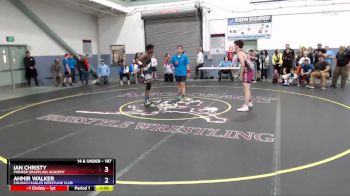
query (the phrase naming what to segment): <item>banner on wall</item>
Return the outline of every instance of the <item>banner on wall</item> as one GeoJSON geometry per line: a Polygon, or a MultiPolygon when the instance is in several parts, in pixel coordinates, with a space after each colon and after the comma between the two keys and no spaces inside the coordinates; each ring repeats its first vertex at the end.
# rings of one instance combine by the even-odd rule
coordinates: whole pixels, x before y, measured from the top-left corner
{"type": "Polygon", "coordinates": [[[225,34],[211,34],[211,40],[210,42],[211,44],[210,54],[224,54],[226,53],[225,48],[225,34]]]}
{"type": "Polygon", "coordinates": [[[232,40],[236,40],[240,39],[245,40],[252,40],[264,38],[265,39],[269,39],[271,38],[272,26],[272,15],[266,15],[264,16],[258,16],[244,17],[232,18],[228,19],[228,39],[232,40]]]}

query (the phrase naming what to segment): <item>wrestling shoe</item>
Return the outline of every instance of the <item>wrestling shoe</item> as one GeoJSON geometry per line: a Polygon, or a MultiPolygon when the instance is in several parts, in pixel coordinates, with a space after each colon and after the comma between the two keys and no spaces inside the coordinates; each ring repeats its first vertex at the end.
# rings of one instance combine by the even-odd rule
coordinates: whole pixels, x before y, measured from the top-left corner
{"type": "Polygon", "coordinates": [[[146,107],[155,107],[155,104],[149,100],[145,100],[144,105],[146,107]]]}
{"type": "Polygon", "coordinates": [[[180,94],[178,97],[177,95],[177,100],[178,102],[182,101],[182,96],[180,94]]]}
{"type": "Polygon", "coordinates": [[[239,112],[249,112],[249,107],[246,105],[242,105],[242,107],[237,109],[236,111],[239,112]]]}
{"type": "Polygon", "coordinates": [[[253,107],[254,106],[252,102],[249,102],[248,105],[249,109],[252,109],[253,107]]]}
{"type": "Polygon", "coordinates": [[[182,96],[182,100],[185,102],[190,102],[192,99],[186,96],[182,96]]]}

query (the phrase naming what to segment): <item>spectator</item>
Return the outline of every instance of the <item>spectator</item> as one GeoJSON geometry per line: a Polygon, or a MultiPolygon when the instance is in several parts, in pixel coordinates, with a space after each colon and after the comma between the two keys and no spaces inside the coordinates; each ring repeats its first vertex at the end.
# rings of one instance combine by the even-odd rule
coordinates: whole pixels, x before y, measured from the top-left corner
{"type": "Polygon", "coordinates": [[[169,53],[166,53],[164,60],[163,73],[164,71],[164,78],[165,82],[169,82],[167,81],[173,82],[174,80],[174,66],[170,63],[170,59],[171,57],[169,53]]]}
{"type": "MultiPolygon", "coordinates": [[[[228,56],[225,56],[224,59],[225,60],[223,60],[219,63],[219,67],[232,67],[232,63],[233,62],[229,61],[228,56]]],[[[219,82],[220,82],[222,78],[222,74],[229,74],[230,76],[230,78],[233,82],[233,78],[232,71],[230,70],[221,70],[218,72],[219,76],[219,82]]]]}
{"type": "Polygon", "coordinates": [[[261,81],[261,77],[262,73],[261,75],[262,65],[260,63],[259,58],[260,56],[258,50],[254,50],[255,60],[254,64],[255,64],[256,71],[255,76],[256,76],[256,80],[257,82],[261,81]]]}
{"type": "Polygon", "coordinates": [[[35,82],[36,86],[40,86],[39,85],[37,77],[38,75],[37,70],[35,66],[36,66],[36,62],[34,58],[35,57],[32,57],[29,51],[26,51],[26,56],[24,58],[25,71],[25,75],[27,80],[28,86],[31,87],[31,78],[33,78],[35,82]]]}
{"type": "MultiPolygon", "coordinates": [[[[253,73],[255,74],[254,76],[256,79],[256,75],[258,71],[257,70],[257,66],[256,62],[258,59],[256,53],[255,54],[254,50],[249,50],[248,55],[248,57],[253,64],[254,64],[254,68],[253,73]]],[[[255,82],[254,77],[252,81],[253,82],[255,82]]]]}
{"type": "Polygon", "coordinates": [[[140,70],[139,67],[140,66],[136,63],[136,59],[134,59],[133,62],[129,67],[130,73],[132,77],[133,75],[135,84],[139,84],[138,83],[139,78],[138,80],[140,70]]]}
{"type": "Polygon", "coordinates": [[[228,50],[227,54],[229,61],[233,61],[234,54],[235,52],[233,46],[229,46],[229,52],[228,50]]]}
{"type": "Polygon", "coordinates": [[[324,56],[321,54],[319,54],[318,57],[318,61],[314,66],[314,72],[311,73],[310,85],[309,87],[310,89],[314,89],[315,87],[315,80],[316,78],[320,78],[321,80],[321,88],[322,90],[326,90],[326,80],[329,78],[330,74],[329,75],[330,68],[329,64],[326,62],[324,56]]]}
{"type": "MultiPolygon", "coordinates": [[[[99,78],[100,78],[100,85],[104,84],[107,85],[109,84],[109,80],[110,70],[109,66],[105,64],[104,59],[101,59],[100,63],[102,64],[98,65],[98,69],[97,73],[99,78]]],[[[122,82],[122,77],[121,80],[122,82]]]]}
{"type": "Polygon", "coordinates": [[[77,63],[75,59],[74,58],[73,54],[70,54],[70,55],[67,62],[68,62],[69,67],[71,72],[70,71],[72,78],[72,82],[74,83],[76,82],[75,78],[76,80],[75,76],[76,78],[75,74],[76,76],[75,72],[76,74],[76,65],[77,63]]]}
{"type": "Polygon", "coordinates": [[[350,60],[350,50],[345,48],[345,46],[341,46],[336,56],[336,67],[333,73],[333,78],[331,87],[334,88],[336,88],[337,82],[340,75],[341,77],[341,87],[344,88],[345,88],[347,78],[349,73],[348,68],[350,60]]]}
{"type": "Polygon", "coordinates": [[[285,53],[283,55],[283,75],[288,74],[289,74],[292,67],[294,67],[293,64],[294,57],[293,54],[290,49],[286,49],[285,53]]]}
{"type": "Polygon", "coordinates": [[[302,46],[301,48],[300,46],[300,49],[297,53],[295,57],[296,62],[296,66],[300,65],[303,63],[303,59],[302,61],[300,60],[304,57],[307,57],[307,52],[305,56],[304,52],[308,51],[307,50],[306,48],[302,46]]]}
{"type": "Polygon", "coordinates": [[[51,70],[50,68],[53,78],[54,82],[57,88],[60,84],[61,85],[63,78],[62,68],[62,64],[60,62],[60,58],[58,57],[56,57],[53,64],[51,66],[51,70]]]}
{"type": "Polygon", "coordinates": [[[262,81],[267,80],[269,65],[269,56],[267,50],[262,50],[264,51],[261,51],[259,58],[259,62],[261,66],[262,70],[261,77],[262,81]]]}
{"type": "Polygon", "coordinates": [[[236,68],[233,71],[232,69],[232,74],[234,79],[238,79],[240,75],[240,68],[238,56],[236,52],[237,51],[233,51],[232,56],[232,67],[236,68]]]}
{"type": "Polygon", "coordinates": [[[292,57],[292,63],[291,64],[293,68],[295,65],[295,51],[291,48],[289,44],[286,44],[285,48],[286,46],[286,48],[283,53],[283,55],[285,55],[287,51],[288,48],[290,52],[290,53],[292,57]]]}
{"type": "Polygon", "coordinates": [[[326,53],[325,60],[330,66],[331,72],[331,76],[332,78],[332,74],[334,70],[334,66],[333,61],[335,57],[335,55],[333,51],[331,50],[330,50],[329,46],[325,46],[326,53]]]}
{"type": "Polygon", "coordinates": [[[279,74],[277,69],[274,69],[274,72],[272,78],[272,83],[278,83],[280,80],[280,74],[279,74]]]}
{"type": "Polygon", "coordinates": [[[305,59],[309,60],[308,61],[308,63],[312,64],[310,63],[311,61],[308,56],[308,52],[306,51],[304,51],[303,56],[299,59],[298,64],[299,65],[303,65],[301,64],[305,63],[305,59]]]}
{"type": "Polygon", "coordinates": [[[157,69],[158,63],[156,58],[153,54],[152,56],[151,61],[151,66],[152,76],[154,80],[157,80],[157,69]]]}
{"type": "Polygon", "coordinates": [[[121,85],[125,84],[123,82],[123,78],[126,77],[127,77],[127,81],[128,79],[127,83],[129,86],[130,82],[130,71],[129,66],[122,64],[119,72],[120,79],[120,83],[121,85]]]}
{"type": "MultiPolygon", "coordinates": [[[[199,68],[200,68],[204,66],[204,59],[203,50],[202,48],[198,48],[197,53],[197,65],[195,69],[196,69],[196,77],[194,78],[198,79],[199,72],[199,68]]],[[[202,69],[200,72],[200,79],[204,79],[204,72],[202,69]]]]}
{"type": "Polygon", "coordinates": [[[322,44],[320,42],[317,46],[317,49],[315,50],[313,55],[314,59],[314,64],[318,63],[319,57],[318,59],[319,55],[323,55],[324,57],[328,56],[326,54],[327,51],[326,50],[322,48],[322,44]]]}
{"type": "Polygon", "coordinates": [[[280,76],[282,73],[283,57],[281,53],[280,53],[278,49],[276,49],[272,58],[272,63],[274,66],[274,70],[278,70],[277,71],[280,76]]]}
{"type": "Polygon", "coordinates": [[[284,73],[286,74],[282,75],[283,82],[284,81],[282,85],[285,86],[289,86],[294,83],[297,82],[298,76],[294,71],[296,69],[293,67],[291,68],[289,73],[284,73]]]}
{"type": "Polygon", "coordinates": [[[313,65],[314,64],[313,49],[311,46],[309,47],[307,53],[308,51],[308,57],[310,60],[310,64],[313,65]]]}
{"type": "MultiPolygon", "coordinates": [[[[313,66],[310,63],[310,59],[307,57],[303,59],[303,63],[301,65],[301,71],[299,79],[299,85],[301,85],[308,88],[309,86],[311,74],[313,70],[313,66]],[[306,84],[304,84],[305,82],[306,80],[306,84]]],[[[308,52],[303,52],[306,53],[308,52]]]]}
{"type": "Polygon", "coordinates": [[[68,63],[68,59],[70,55],[69,53],[68,53],[64,55],[64,60],[63,58],[62,63],[64,68],[64,72],[63,87],[66,87],[66,83],[69,82],[70,86],[72,86],[72,75],[71,70],[68,63]]]}
{"type": "Polygon", "coordinates": [[[285,54],[288,48],[289,49],[291,54],[292,54],[293,58],[293,61],[295,56],[295,52],[290,46],[290,44],[286,44],[284,52],[285,54]]]}
{"type": "Polygon", "coordinates": [[[83,83],[83,74],[84,64],[84,60],[83,56],[79,54],[77,59],[76,64],[78,72],[80,82],[83,83]]]}
{"type": "Polygon", "coordinates": [[[89,83],[90,67],[91,67],[88,60],[88,55],[84,56],[86,57],[82,57],[82,59],[81,59],[83,63],[82,70],[82,83],[85,83],[87,85],[89,83]]]}

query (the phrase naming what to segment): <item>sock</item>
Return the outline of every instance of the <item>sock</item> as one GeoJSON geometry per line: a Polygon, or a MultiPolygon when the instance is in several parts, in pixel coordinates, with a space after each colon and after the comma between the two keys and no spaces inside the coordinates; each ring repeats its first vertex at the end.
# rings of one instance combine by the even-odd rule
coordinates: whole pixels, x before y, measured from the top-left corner
{"type": "Polygon", "coordinates": [[[145,101],[148,101],[149,100],[149,96],[145,96],[145,101]]]}

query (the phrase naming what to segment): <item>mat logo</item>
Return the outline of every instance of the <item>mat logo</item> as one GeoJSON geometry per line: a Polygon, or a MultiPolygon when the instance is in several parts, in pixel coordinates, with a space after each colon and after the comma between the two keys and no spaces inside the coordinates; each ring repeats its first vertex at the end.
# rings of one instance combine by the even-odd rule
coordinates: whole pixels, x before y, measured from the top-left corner
{"type": "Polygon", "coordinates": [[[76,113],[92,114],[109,115],[127,115],[127,116],[141,119],[156,120],[180,120],[199,119],[203,119],[211,123],[225,123],[227,119],[218,116],[222,114],[222,113],[219,108],[225,107],[229,108],[230,106],[227,102],[217,101],[211,99],[201,98],[193,98],[188,101],[184,102],[177,102],[176,100],[168,98],[159,98],[152,101],[157,105],[153,108],[148,108],[143,105],[142,101],[133,102],[125,105],[120,108],[118,112],[111,112],[89,111],[76,111],[76,113]]]}
{"type": "Polygon", "coordinates": [[[176,100],[168,98],[161,98],[159,99],[155,99],[154,102],[157,106],[154,108],[146,108],[141,104],[133,104],[129,105],[125,108],[125,112],[128,114],[143,116],[152,116],[155,118],[164,118],[164,115],[168,115],[168,118],[177,118],[182,116],[187,115],[191,117],[195,116],[205,120],[211,123],[225,123],[227,119],[219,117],[219,107],[212,106],[216,102],[211,100],[199,99],[191,99],[186,102],[177,102],[176,100]],[[177,117],[173,117],[174,114],[177,117]]]}
{"type": "MultiPolygon", "coordinates": [[[[195,97],[208,98],[221,100],[225,99],[226,100],[240,101],[244,101],[244,96],[240,96],[227,94],[226,95],[216,94],[196,93],[188,93],[187,95],[190,97],[195,97]]],[[[255,103],[269,104],[274,102],[277,101],[277,98],[271,97],[255,96],[257,97],[252,97],[252,102],[255,103]]],[[[144,97],[144,93],[127,93],[116,96],[116,98],[137,98],[144,97]]],[[[154,92],[149,95],[152,97],[175,97],[179,95],[176,93],[175,93],[154,92]]]]}

